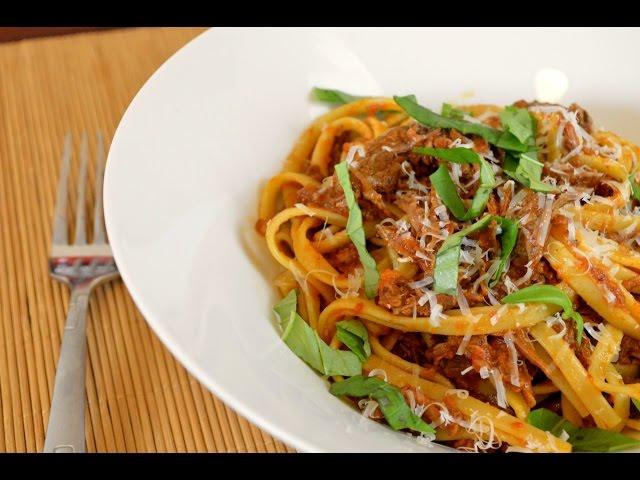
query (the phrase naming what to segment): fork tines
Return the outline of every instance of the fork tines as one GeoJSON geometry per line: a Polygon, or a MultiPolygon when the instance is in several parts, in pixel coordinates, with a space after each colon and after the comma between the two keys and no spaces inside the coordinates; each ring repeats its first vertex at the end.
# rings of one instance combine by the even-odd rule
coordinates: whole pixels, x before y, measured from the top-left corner
{"type": "Polygon", "coordinates": [[[84,257],[111,257],[111,251],[107,243],[104,226],[103,203],[102,196],[105,161],[104,138],[101,132],[96,133],[95,178],[95,199],[93,223],[93,243],[87,244],[86,219],[86,194],[87,172],[89,160],[89,139],[86,132],[82,133],[80,148],[80,164],[78,174],[74,244],[69,245],[67,215],[68,184],[73,154],[73,147],[72,136],[70,132],[65,137],[63,149],[61,170],[58,185],[53,225],[51,257],[55,258],[84,257]]]}

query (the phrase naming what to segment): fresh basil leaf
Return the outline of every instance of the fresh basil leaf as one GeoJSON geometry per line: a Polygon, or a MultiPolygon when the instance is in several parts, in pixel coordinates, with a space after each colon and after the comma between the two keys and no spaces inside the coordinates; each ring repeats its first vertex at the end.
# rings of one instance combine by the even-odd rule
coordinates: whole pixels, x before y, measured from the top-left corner
{"type": "Polygon", "coordinates": [[[541,181],[543,164],[537,160],[537,155],[535,151],[522,153],[516,157],[507,152],[505,158],[503,165],[504,172],[515,180],[534,191],[546,193],[557,192],[557,188],[541,181]]]}
{"type": "Polygon", "coordinates": [[[487,215],[475,223],[449,236],[443,243],[437,253],[434,270],[434,292],[456,295],[458,280],[458,268],[462,239],[468,235],[486,228],[493,219],[503,228],[500,235],[501,247],[501,254],[499,266],[490,281],[490,286],[495,284],[499,279],[514,248],[517,240],[518,225],[516,221],[495,215],[487,215]]]}
{"type": "Polygon", "coordinates": [[[344,344],[363,362],[371,355],[371,347],[369,341],[367,329],[361,321],[353,319],[354,320],[349,320],[341,321],[336,324],[337,328],[337,338],[344,344]]]}
{"type": "Polygon", "coordinates": [[[639,201],[640,201],[640,185],[635,179],[635,174],[631,174],[629,177],[629,181],[631,185],[632,195],[633,198],[639,201]]]}
{"type": "Polygon", "coordinates": [[[283,331],[285,331],[291,316],[291,313],[296,311],[297,305],[297,292],[294,288],[283,299],[274,306],[273,310],[283,331]]]}
{"type": "Polygon", "coordinates": [[[447,237],[436,254],[436,258],[434,270],[434,292],[452,295],[456,295],[458,282],[458,270],[461,245],[462,239],[468,235],[475,232],[486,228],[493,218],[493,215],[487,215],[480,220],[469,226],[447,237]]]}
{"type": "Polygon", "coordinates": [[[419,105],[415,100],[415,98],[394,96],[396,102],[406,113],[424,126],[435,128],[440,128],[455,129],[464,134],[474,134],[484,138],[488,142],[498,147],[519,152],[523,152],[528,150],[528,146],[519,141],[511,132],[498,130],[483,124],[470,122],[455,118],[449,118],[438,114],[426,108],[419,105]]]}
{"type": "Polygon", "coordinates": [[[450,162],[462,164],[480,164],[480,184],[472,201],[471,206],[467,209],[458,194],[455,186],[446,168],[441,165],[436,172],[430,176],[431,183],[443,202],[451,211],[458,220],[467,221],[480,216],[484,211],[492,190],[495,186],[495,177],[490,164],[483,159],[481,155],[470,149],[462,148],[442,149],[426,147],[422,148],[415,148],[413,152],[425,155],[430,155],[450,162]]]}
{"type": "Polygon", "coordinates": [[[445,206],[448,208],[457,219],[461,219],[465,217],[468,211],[466,206],[458,194],[456,186],[453,181],[446,166],[441,164],[435,172],[429,176],[430,181],[432,186],[445,206]]]}
{"type": "Polygon", "coordinates": [[[517,240],[519,225],[517,221],[501,217],[494,217],[502,229],[502,233],[500,234],[501,252],[499,265],[489,282],[489,286],[492,287],[498,282],[506,266],[508,260],[516,244],[517,240]]]}
{"type": "Polygon", "coordinates": [[[345,104],[350,103],[366,97],[352,95],[342,91],[334,89],[327,89],[315,87],[312,90],[312,94],[315,99],[319,101],[328,103],[337,104],[345,104]]]}
{"type": "Polygon", "coordinates": [[[580,428],[578,432],[571,436],[568,441],[573,445],[575,451],[590,452],[613,452],[626,450],[640,446],[640,440],[635,439],[617,432],[613,432],[596,428],[580,428]]]}
{"type": "Polygon", "coordinates": [[[518,140],[524,144],[531,144],[535,142],[535,135],[536,129],[535,118],[531,115],[527,109],[508,106],[501,111],[499,115],[502,124],[505,129],[513,134],[518,140]]]}
{"type": "Polygon", "coordinates": [[[563,430],[569,435],[568,441],[573,447],[574,451],[591,452],[612,452],[624,450],[640,446],[640,441],[619,433],[596,428],[579,428],[555,413],[545,408],[540,408],[530,412],[527,418],[527,422],[535,427],[548,432],[555,436],[559,437],[563,430]]]}
{"type": "MultiPolygon", "coordinates": [[[[355,101],[367,98],[373,98],[376,96],[357,96],[335,89],[329,89],[314,87],[312,90],[312,97],[318,101],[333,104],[344,104],[351,103],[355,101]]],[[[406,97],[417,103],[416,95],[409,95],[406,97]]]]}
{"type": "Polygon", "coordinates": [[[333,395],[340,396],[345,395],[358,398],[369,396],[378,402],[380,409],[391,428],[395,430],[399,430],[407,428],[417,432],[428,433],[435,433],[434,427],[432,427],[415,414],[407,404],[400,390],[396,387],[376,377],[366,377],[360,375],[335,383],[331,386],[330,391],[333,395]]]}
{"type": "Polygon", "coordinates": [[[559,437],[564,429],[570,436],[576,433],[579,429],[571,423],[555,413],[545,408],[540,408],[530,412],[527,418],[527,422],[537,428],[549,432],[553,435],[559,437]]]}
{"type": "Polygon", "coordinates": [[[273,308],[283,330],[282,339],[292,351],[314,369],[325,375],[341,375],[350,376],[360,374],[362,370],[360,361],[354,353],[347,351],[335,350],[329,347],[318,335],[297,313],[297,290],[293,290],[273,308]]]}
{"type": "Polygon", "coordinates": [[[312,331],[315,335],[323,367],[322,373],[326,375],[335,375],[352,376],[362,373],[362,365],[360,360],[353,352],[333,349],[320,338],[317,332],[310,327],[307,323],[298,316],[306,328],[312,331]]]}
{"type": "Polygon", "coordinates": [[[464,119],[465,112],[452,106],[452,105],[447,103],[443,103],[441,111],[441,115],[445,117],[460,119],[464,119]]]}
{"type": "Polygon", "coordinates": [[[339,382],[333,383],[330,388],[330,393],[336,396],[349,396],[357,398],[366,397],[382,386],[387,383],[383,380],[377,377],[369,377],[361,375],[357,375],[339,382]]]}
{"type": "Polygon", "coordinates": [[[637,398],[633,398],[631,399],[637,410],[640,411],[640,400],[636,399],[637,398]]]}
{"type": "Polygon", "coordinates": [[[464,164],[480,164],[483,159],[477,152],[469,148],[458,147],[454,148],[442,148],[418,147],[413,149],[414,152],[424,155],[430,155],[453,163],[464,164]]]}
{"type": "Polygon", "coordinates": [[[283,340],[295,354],[320,373],[326,375],[336,375],[353,376],[361,373],[361,363],[355,354],[349,351],[334,350],[327,345],[318,335],[296,312],[292,312],[287,327],[282,336],[283,340]]]}
{"type": "Polygon", "coordinates": [[[348,235],[358,252],[360,260],[364,268],[364,286],[366,295],[369,299],[376,297],[379,278],[379,274],[375,260],[370,254],[366,247],[366,239],[363,224],[362,214],[354,195],[349,176],[348,166],[346,162],[341,162],[334,167],[340,184],[344,192],[349,213],[346,230],[348,235]]]}
{"type": "Polygon", "coordinates": [[[568,318],[574,321],[576,325],[577,341],[580,344],[582,340],[584,322],[582,317],[578,312],[574,311],[572,303],[567,294],[557,287],[550,285],[533,285],[517,291],[503,298],[502,302],[506,304],[523,303],[548,303],[560,306],[563,310],[563,317],[568,318]]]}

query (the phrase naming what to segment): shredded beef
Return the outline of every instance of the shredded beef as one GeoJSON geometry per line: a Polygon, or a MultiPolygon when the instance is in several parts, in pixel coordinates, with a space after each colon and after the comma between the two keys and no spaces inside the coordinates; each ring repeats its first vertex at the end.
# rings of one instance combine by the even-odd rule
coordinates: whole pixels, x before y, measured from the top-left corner
{"type": "MultiPolygon", "coordinates": [[[[408,285],[410,282],[398,272],[394,270],[388,269],[381,272],[378,288],[378,296],[377,303],[384,308],[391,310],[393,313],[406,316],[412,316],[415,306],[417,315],[422,316],[429,316],[430,312],[429,302],[422,306],[418,305],[418,293],[408,285]]],[[[437,294],[438,302],[442,305],[445,310],[452,308],[457,303],[454,297],[447,295],[437,294]]]]}
{"type": "Polygon", "coordinates": [[[343,190],[335,175],[325,178],[319,187],[312,185],[299,189],[297,193],[297,201],[306,205],[320,207],[347,216],[348,210],[343,190]]]}
{"type": "Polygon", "coordinates": [[[402,334],[393,347],[392,352],[405,360],[416,364],[423,365],[425,362],[425,353],[427,346],[420,333],[411,332],[407,332],[402,334]]]}
{"type": "Polygon", "coordinates": [[[325,259],[338,271],[344,274],[352,273],[355,268],[361,265],[358,253],[353,243],[348,243],[348,244],[324,255],[325,259]]]}
{"type": "Polygon", "coordinates": [[[618,363],[625,364],[640,364],[640,340],[624,335],[622,339],[619,355],[618,363]]]}

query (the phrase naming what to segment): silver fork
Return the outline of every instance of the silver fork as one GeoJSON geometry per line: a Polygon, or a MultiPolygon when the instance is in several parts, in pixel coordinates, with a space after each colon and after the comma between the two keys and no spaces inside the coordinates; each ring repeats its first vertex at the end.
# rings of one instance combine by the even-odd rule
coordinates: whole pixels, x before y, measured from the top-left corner
{"type": "Polygon", "coordinates": [[[102,193],[105,157],[103,136],[98,132],[96,140],[96,159],[94,225],[93,243],[88,244],[86,230],[86,180],[89,157],[88,136],[84,133],[81,140],[80,163],[77,192],[75,236],[73,245],[68,243],[66,212],[67,202],[67,188],[72,155],[72,138],[70,132],[65,136],[53,224],[52,246],[49,261],[51,277],[70,286],[71,292],[67,317],[57,366],[53,396],[44,447],[46,453],[85,452],[85,376],[86,354],[86,317],[90,294],[95,286],[118,277],[118,271],[105,235],[102,193]]]}

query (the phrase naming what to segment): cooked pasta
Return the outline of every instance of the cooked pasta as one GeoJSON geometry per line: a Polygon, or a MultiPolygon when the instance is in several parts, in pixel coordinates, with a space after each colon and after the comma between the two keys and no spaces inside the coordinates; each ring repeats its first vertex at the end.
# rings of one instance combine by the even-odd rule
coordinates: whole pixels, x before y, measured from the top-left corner
{"type": "Polygon", "coordinates": [[[265,184],[258,209],[257,231],[264,236],[271,255],[285,270],[273,280],[283,300],[274,308],[283,331],[283,339],[296,354],[330,381],[330,392],[348,400],[367,417],[413,434],[420,443],[437,442],[466,452],[525,452],[615,451],[640,445],[629,433],[640,429],[640,302],[640,148],[614,133],[597,129],[583,107],[520,101],[508,106],[444,104],[440,115],[421,106],[414,96],[387,98],[354,97],[339,91],[314,89],[317,99],[341,104],[313,122],[299,137],[281,171],[265,184]]]}

